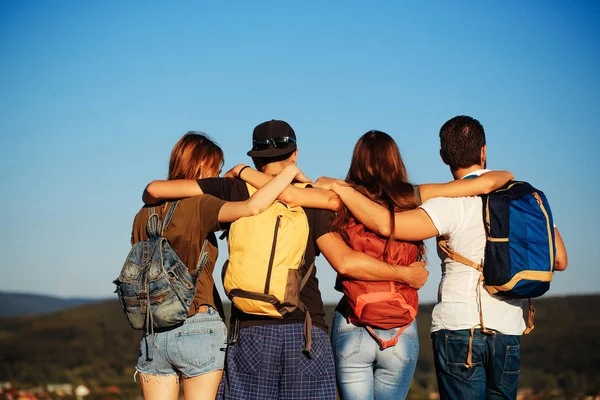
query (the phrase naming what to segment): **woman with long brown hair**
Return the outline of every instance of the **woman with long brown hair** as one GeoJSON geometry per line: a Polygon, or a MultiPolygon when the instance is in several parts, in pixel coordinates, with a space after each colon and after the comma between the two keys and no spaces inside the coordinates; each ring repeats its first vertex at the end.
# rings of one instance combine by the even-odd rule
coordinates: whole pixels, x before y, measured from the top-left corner
{"type": "MultiPolygon", "coordinates": [[[[382,282],[374,283],[358,282],[339,276],[335,287],[345,293],[335,310],[332,332],[332,346],[335,352],[336,375],[339,392],[342,399],[403,399],[408,392],[416,366],[418,351],[418,332],[415,318],[418,306],[417,290],[403,283],[382,282]],[[362,305],[364,312],[357,313],[358,305],[370,293],[387,291],[389,296],[370,304],[368,300],[362,305]],[[379,314],[387,314],[388,318],[378,318],[379,314]]],[[[406,169],[395,141],[386,133],[379,131],[369,131],[360,138],[354,148],[351,164],[345,181],[359,192],[387,208],[392,216],[395,211],[411,209],[419,205],[418,192],[408,179],[406,169]]],[[[333,229],[354,249],[363,251],[391,264],[409,265],[418,260],[424,260],[424,242],[413,243],[396,241],[392,237],[385,239],[368,230],[352,216],[342,203],[333,222],[333,229]]]]}
{"type": "MultiPolygon", "coordinates": [[[[295,165],[289,165],[280,174],[246,201],[226,202],[209,195],[204,195],[178,200],[173,214],[163,234],[179,257],[190,271],[194,270],[202,257],[208,259],[196,282],[196,292],[185,321],[171,328],[146,332],[142,338],[136,370],[140,374],[143,393],[146,400],[177,400],[182,377],[185,400],[214,399],[223,371],[226,342],[226,327],[223,321],[223,307],[212,276],[218,253],[217,244],[214,232],[221,229],[219,224],[232,222],[242,217],[258,214],[269,206],[294,179],[305,181],[305,177],[295,165]]],[[[169,164],[169,180],[215,177],[219,175],[224,161],[223,150],[203,133],[189,132],[178,141],[172,151],[169,164]]],[[[159,203],[146,196],[153,204],[146,204],[137,214],[134,220],[132,235],[132,244],[149,238],[146,228],[149,217],[149,211],[152,206],[163,220],[172,202],[159,203]]]]}

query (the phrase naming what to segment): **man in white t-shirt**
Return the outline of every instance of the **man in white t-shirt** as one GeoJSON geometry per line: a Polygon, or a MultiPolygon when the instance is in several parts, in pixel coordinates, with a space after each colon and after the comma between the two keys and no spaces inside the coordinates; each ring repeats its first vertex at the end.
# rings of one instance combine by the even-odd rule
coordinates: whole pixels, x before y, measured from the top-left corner
{"type": "MultiPolygon", "coordinates": [[[[479,272],[473,268],[452,260],[444,252],[437,250],[442,263],[442,277],[438,292],[438,301],[433,310],[431,333],[440,399],[516,399],[520,369],[520,336],[525,328],[520,300],[508,299],[489,294],[483,287],[479,272]],[[491,333],[484,333],[480,328],[480,306],[485,327],[491,333]]],[[[446,240],[451,250],[478,263],[483,262],[486,239],[482,216],[482,202],[480,197],[463,197],[459,198],[434,198],[426,201],[420,208],[395,214],[394,238],[401,240],[422,240],[433,237],[446,240]]],[[[441,158],[448,165],[455,180],[474,177],[486,172],[486,151],[485,132],[479,121],[467,116],[458,116],[446,122],[440,130],[441,158]]],[[[389,221],[389,211],[366,198],[347,185],[334,183],[332,188],[356,218],[369,228],[384,236],[389,236],[389,222],[382,226],[381,221],[389,221]]],[[[567,267],[567,255],[561,236],[555,227],[555,243],[556,247],[555,270],[560,271],[567,267]]]]}

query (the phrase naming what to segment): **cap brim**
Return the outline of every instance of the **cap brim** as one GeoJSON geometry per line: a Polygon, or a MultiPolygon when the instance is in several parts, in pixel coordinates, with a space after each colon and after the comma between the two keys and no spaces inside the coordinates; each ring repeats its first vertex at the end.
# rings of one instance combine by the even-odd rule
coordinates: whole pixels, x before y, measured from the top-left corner
{"type": "Polygon", "coordinates": [[[282,149],[276,148],[270,148],[263,150],[251,150],[247,152],[247,156],[253,157],[268,158],[281,156],[292,153],[296,150],[296,147],[292,148],[286,148],[282,149]]]}

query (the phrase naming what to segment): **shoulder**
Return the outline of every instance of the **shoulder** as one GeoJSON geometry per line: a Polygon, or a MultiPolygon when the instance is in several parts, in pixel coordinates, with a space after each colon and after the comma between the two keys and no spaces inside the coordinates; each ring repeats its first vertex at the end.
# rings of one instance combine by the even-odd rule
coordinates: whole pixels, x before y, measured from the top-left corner
{"type": "Polygon", "coordinates": [[[303,208],[306,214],[309,221],[313,221],[320,220],[320,219],[329,221],[332,220],[335,215],[336,214],[332,211],[323,209],[307,208],[303,208]]]}
{"type": "Polygon", "coordinates": [[[308,221],[310,229],[315,240],[328,233],[330,233],[331,229],[331,224],[335,216],[335,213],[329,210],[309,208],[303,208],[306,214],[308,221]]]}
{"type": "Polygon", "coordinates": [[[454,198],[444,197],[439,197],[431,198],[421,205],[419,207],[423,209],[428,212],[437,212],[439,211],[444,212],[448,210],[453,210],[464,207],[477,202],[481,203],[481,197],[475,196],[473,197],[458,197],[454,198]]]}
{"type": "Polygon", "coordinates": [[[249,198],[248,190],[245,182],[236,178],[208,178],[206,179],[201,179],[197,181],[200,187],[205,194],[211,194],[224,200],[233,201],[242,201],[249,198]]]}
{"type": "Polygon", "coordinates": [[[209,194],[204,194],[196,196],[179,200],[178,209],[183,210],[195,210],[199,208],[220,208],[226,201],[209,194]]]}

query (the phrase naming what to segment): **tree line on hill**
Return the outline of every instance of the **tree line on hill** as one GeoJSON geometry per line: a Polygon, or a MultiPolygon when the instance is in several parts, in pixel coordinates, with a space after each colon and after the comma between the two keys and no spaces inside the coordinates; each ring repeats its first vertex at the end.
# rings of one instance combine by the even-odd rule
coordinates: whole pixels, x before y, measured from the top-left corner
{"type": "MultiPolygon", "coordinates": [[[[23,385],[44,385],[49,383],[66,382],[86,385],[92,389],[108,386],[118,386],[122,391],[122,399],[140,391],[133,381],[134,369],[141,332],[131,329],[116,299],[43,315],[0,318],[0,380],[23,385]]],[[[522,337],[521,346],[522,364],[520,386],[549,398],[554,393],[572,397],[600,393],[600,343],[596,333],[600,325],[599,295],[540,298],[535,303],[537,309],[535,329],[531,334],[522,337]]],[[[420,350],[417,368],[409,396],[413,399],[429,398],[429,394],[437,390],[429,333],[432,305],[421,305],[417,319],[420,342],[420,350]]],[[[332,304],[326,308],[327,318],[331,321],[333,309],[332,304]]]]}

